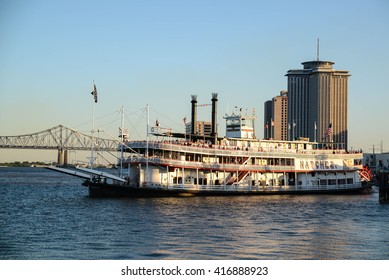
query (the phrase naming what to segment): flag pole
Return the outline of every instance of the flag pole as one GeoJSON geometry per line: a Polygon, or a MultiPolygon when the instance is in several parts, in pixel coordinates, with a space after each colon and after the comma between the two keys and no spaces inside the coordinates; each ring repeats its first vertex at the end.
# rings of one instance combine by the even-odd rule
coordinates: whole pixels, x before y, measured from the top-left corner
{"type": "Polygon", "coordinates": [[[149,106],[147,103],[146,109],[146,113],[147,121],[146,125],[147,129],[146,134],[146,168],[145,173],[146,171],[145,177],[145,181],[147,186],[148,185],[149,177],[149,106]]]}
{"type": "MultiPolygon", "coordinates": [[[[92,101],[92,136],[94,132],[94,124],[95,126],[94,122],[95,108],[95,103],[93,98],[92,101]]],[[[93,81],[93,84],[95,88],[95,81],[93,81]]],[[[94,91],[91,93],[94,94],[94,91]]]]}
{"type": "Polygon", "coordinates": [[[91,141],[91,148],[90,165],[90,169],[93,169],[93,165],[95,160],[95,153],[94,149],[95,141],[94,135],[95,129],[95,103],[97,103],[97,91],[95,83],[95,81],[93,81],[93,91],[90,93],[93,95],[92,104],[92,122],[91,141]]]}
{"type": "Polygon", "coordinates": [[[291,131],[290,133],[291,127],[290,122],[288,122],[288,139],[290,142],[291,138],[291,131]]]}
{"type": "MultiPolygon", "coordinates": [[[[95,107],[95,103],[93,99],[92,100],[92,129],[91,134],[92,138],[91,143],[91,152],[90,165],[90,169],[93,169],[94,157],[94,129],[95,123],[94,125],[95,107]]],[[[93,83],[94,84],[95,84],[94,80],[93,83]]],[[[93,92],[92,93],[93,95],[93,92]]]]}
{"type": "Polygon", "coordinates": [[[121,127],[120,131],[121,141],[120,148],[121,146],[120,153],[120,173],[119,177],[122,177],[123,173],[123,154],[124,136],[124,106],[122,106],[121,111],[121,127]]]}
{"type": "Polygon", "coordinates": [[[331,120],[331,133],[330,138],[331,136],[332,149],[334,149],[334,138],[333,135],[334,137],[333,129],[333,125],[331,120]]]}
{"type": "Polygon", "coordinates": [[[315,120],[314,125],[314,142],[318,141],[317,140],[317,125],[315,120]]]}

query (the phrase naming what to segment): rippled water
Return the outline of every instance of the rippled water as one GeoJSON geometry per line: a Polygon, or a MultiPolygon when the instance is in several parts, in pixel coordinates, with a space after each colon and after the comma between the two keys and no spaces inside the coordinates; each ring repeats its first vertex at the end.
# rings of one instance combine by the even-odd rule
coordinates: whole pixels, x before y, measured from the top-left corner
{"type": "Polygon", "coordinates": [[[379,205],[377,193],[366,195],[342,196],[312,195],[304,196],[200,197],[144,199],[106,199],[88,198],[86,188],[81,186],[80,179],[39,168],[0,168],[0,259],[389,259],[389,205],[379,205]]]}

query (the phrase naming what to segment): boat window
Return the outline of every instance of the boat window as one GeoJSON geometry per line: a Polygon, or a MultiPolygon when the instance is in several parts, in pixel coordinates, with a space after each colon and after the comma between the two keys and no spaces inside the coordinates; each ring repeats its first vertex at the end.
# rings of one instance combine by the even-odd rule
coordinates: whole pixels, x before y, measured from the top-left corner
{"type": "Polygon", "coordinates": [[[247,120],[243,119],[241,121],[241,125],[242,127],[247,126],[247,120]]]}
{"type": "Polygon", "coordinates": [[[338,183],[339,185],[343,185],[346,184],[346,179],[338,179],[338,183]]]}
{"type": "Polygon", "coordinates": [[[335,179],[329,179],[328,182],[329,185],[336,185],[337,180],[335,179]]]}
{"type": "Polygon", "coordinates": [[[239,126],[239,119],[230,119],[226,121],[227,126],[235,127],[233,126],[239,126]]]}

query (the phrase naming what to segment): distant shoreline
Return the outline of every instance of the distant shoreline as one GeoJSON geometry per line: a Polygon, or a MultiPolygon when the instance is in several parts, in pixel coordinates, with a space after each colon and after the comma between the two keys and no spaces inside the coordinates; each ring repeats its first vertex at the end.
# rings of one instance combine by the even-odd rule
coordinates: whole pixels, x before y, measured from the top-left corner
{"type": "Polygon", "coordinates": [[[35,162],[30,162],[26,161],[22,162],[17,161],[15,162],[0,163],[0,167],[43,167],[53,165],[55,165],[55,163],[35,162]]]}

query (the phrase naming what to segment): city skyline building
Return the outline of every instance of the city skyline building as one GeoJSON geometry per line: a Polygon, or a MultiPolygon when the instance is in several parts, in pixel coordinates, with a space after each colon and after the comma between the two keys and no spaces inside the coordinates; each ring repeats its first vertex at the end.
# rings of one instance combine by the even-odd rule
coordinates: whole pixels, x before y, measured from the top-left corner
{"type": "Polygon", "coordinates": [[[273,101],[271,100],[269,100],[264,103],[264,137],[265,139],[269,139],[273,138],[271,127],[272,123],[273,113],[273,101]]]}
{"type": "Polygon", "coordinates": [[[319,60],[303,62],[303,69],[293,70],[289,70],[286,75],[288,80],[288,121],[290,130],[288,140],[304,137],[312,141],[341,144],[339,147],[347,149],[348,141],[348,78],[350,75],[348,70],[337,70],[333,69],[334,62],[328,61],[321,61],[319,60]]]}
{"type": "Polygon", "coordinates": [[[264,110],[265,114],[264,119],[264,132],[265,138],[285,141],[288,140],[288,98],[287,91],[281,91],[279,95],[274,97],[273,99],[265,102],[264,106],[265,106],[264,110]]]}
{"type": "Polygon", "coordinates": [[[275,140],[279,140],[286,141],[288,138],[288,98],[287,91],[281,91],[279,96],[274,97],[273,100],[273,120],[274,122],[272,130],[273,132],[273,137],[275,140]]]}
{"type": "MultiPolygon", "coordinates": [[[[211,122],[207,121],[196,121],[196,125],[195,134],[201,136],[211,136],[212,128],[211,122]]],[[[186,134],[191,134],[192,130],[192,123],[190,122],[188,123],[186,123],[186,134]]]]}

